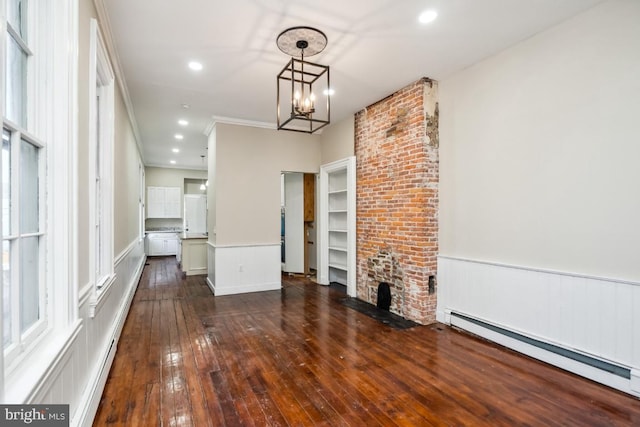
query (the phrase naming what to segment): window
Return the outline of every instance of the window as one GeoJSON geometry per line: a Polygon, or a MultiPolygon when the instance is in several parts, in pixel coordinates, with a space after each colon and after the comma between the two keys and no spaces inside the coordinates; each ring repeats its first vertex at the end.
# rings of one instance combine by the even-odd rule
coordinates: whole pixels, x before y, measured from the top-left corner
{"type": "Polygon", "coordinates": [[[90,113],[91,127],[90,154],[92,162],[90,172],[93,184],[92,199],[92,211],[91,215],[92,227],[91,246],[94,252],[92,256],[93,263],[92,272],[96,290],[100,290],[111,282],[113,278],[113,266],[114,262],[112,230],[113,206],[113,174],[114,94],[114,76],[96,20],[91,20],[91,27],[90,51],[91,59],[91,109],[90,113]]]}
{"type": "Polygon", "coordinates": [[[10,241],[3,237],[10,235],[11,211],[11,161],[10,163],[11,133],[7,130],[3,129],[2,138],[1,167],[2,173],[2,233],[3,239],[2,244],[2,278],[3,288],[2,292],[3,304],[3,349],[9,346],[12,340],[12,327],[11,298],[12,294],[11,289],[11,264],[10,241]]]}
{"type": "Polygon", "coordinates": [[[5,117],[20,126],[26,128],[27,70],[27,62],[32,53],[27,41],[27,18],[26,1],[20,0],[7,0],[7,14],[6,59],[5,88],[6,92],[5,105],[5,117]]]}
{"type": "Polygon", "coordinates": [[[47,327],[45,280],[43,272],[45,267],[43,244],[46,234],[43,226],[42,191],[45,183],[41,159],[45,144],[27,133],[27,126],[31,124],[28,108],[28,73],[34,52],[28,42],[26,0],[7,0],[5,80],[5,93],[2,141],[2,250],[3,344],[5,363],[10,362],[47,327]]]}
{"type": "Polygon", "coordinates": [[[139,216],[138,221],[139,235],[139,239],[144,239],[145,233],[145,169],[143,164],[139,162],[139,172],[138,176],[139,182],[138,194],[139,198],[138,212],[139,216]]]}
{"type": "Polygon", "coordinates": [[[42,185],[41,160],[42,144],[25,134],[18,128],[4,127],[2,139],[2,185],[3,263],[3,344],[6,360],[10,360],[26,345],[46,327],[45,292],[45,281],[42,273],[44,264],[43,242],[45,235],[42,225],[41,192],[42,185]]]}
{"type": "Polygon", "coordinates": [[[0,287],[3,350],[0,354],[0,401],[3,394],[15,402],[26,398],[29,389],[47,366],[45,359],[52,355],[43,350],[71,335],[69,327],[77,317],[77,308],[71,307],[74,293],[72,248],[73,196],[69,191],[73,182],[73,170],[69,153],[77,140],[73,126],[74,106],[77,101],[76,89],[71,77],[75,78],[77,37],[73,13],[73,0],[50,2],[22,0],[0,0],[0,46],[0,83],[3,95],[0,105],[2,120],[2,144],[0,152],[0,227],[2,231],[2,249],[0,287]]]}

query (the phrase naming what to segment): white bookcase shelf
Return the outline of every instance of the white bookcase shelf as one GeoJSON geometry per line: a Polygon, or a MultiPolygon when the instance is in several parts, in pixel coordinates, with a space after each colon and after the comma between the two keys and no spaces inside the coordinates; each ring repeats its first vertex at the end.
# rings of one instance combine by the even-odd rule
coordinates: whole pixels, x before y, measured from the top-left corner
{"type": "Polygon", "coordinates": [[[320,283],[325,284],[336,282],[347,286],[348,295],[355,296],[355,156],[322,166],[320,176],[320,218],[321,222],[320,257],[320,283]]]}

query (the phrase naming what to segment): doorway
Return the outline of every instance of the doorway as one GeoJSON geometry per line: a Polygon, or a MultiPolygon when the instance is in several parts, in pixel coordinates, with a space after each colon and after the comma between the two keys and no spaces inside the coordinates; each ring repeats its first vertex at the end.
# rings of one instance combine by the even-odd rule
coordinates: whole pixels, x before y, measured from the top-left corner
{"type": "Polygon", "coordinates": [[[194,234],[205,234],[207,231],[206,219],[207,213],[207,195],[188,194],[184,194],[184,212],[183,219],[184,217],[183,229],[185,233],[194,234]]]}
{"type": "Polygon", "coordinates": [[[282,271],[291,274],[303,274],[307,276],[315,275],[317,264],[315,207],[316,194],[315,190],[317,178],[316,174],[297,172],[282,172],[281,177],[281,251],[282,271]]]}

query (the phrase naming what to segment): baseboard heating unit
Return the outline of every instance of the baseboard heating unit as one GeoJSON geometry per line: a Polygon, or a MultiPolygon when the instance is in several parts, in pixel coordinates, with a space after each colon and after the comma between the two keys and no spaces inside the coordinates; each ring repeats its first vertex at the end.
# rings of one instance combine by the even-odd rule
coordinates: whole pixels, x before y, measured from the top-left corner
{"type": "Polygon", "coordinates": [[[449,316],[451,325],[462,329],[534,358],[636,396],[640,398],[640,391],[638,382],[640,378],[640,373],[634,369],[543,341],[522,334],[457,312],[451,311],[449,316]]]}

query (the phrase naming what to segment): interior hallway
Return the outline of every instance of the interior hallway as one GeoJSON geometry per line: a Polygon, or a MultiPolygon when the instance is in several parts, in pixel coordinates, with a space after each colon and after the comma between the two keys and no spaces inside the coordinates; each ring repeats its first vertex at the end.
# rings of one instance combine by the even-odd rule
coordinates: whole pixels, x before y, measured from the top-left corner
{"type": "Polygon", "coordinates": [[[128,316],[94,425],[152,426],[325,425],[389,426],[470,425],[512,426],[517,425],[640,425],[640,400],[539,362],[441,324],[394,330],[339,303],[344,294],[301,278],[283,278],[283,290],[213,298],[202,276],[181,277],[174,257],[149,258],[128,316]]]}

